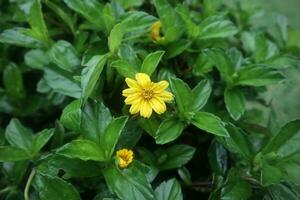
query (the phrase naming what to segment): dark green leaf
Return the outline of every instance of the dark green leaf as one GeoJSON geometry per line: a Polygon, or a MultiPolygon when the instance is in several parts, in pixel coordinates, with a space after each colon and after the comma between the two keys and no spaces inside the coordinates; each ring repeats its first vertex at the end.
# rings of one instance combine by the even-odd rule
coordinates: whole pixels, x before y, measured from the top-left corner
{"type": "Polygon", "coordinates": [[[191,160],[194,154],[196,149],[193,147],[186,145],[174,145],[168,148],[167,148],[165,152],[167,157],[166,160],[161,163],[158,163],[158,167],[160,170],[164,170],[177,168],[181,167],[186,164],[189,160],[191,160]]]}
{"type": "Polygon", "coordinates": [[[115,25],[111,31],[109,36],[108,39],[108,44],[110,52],[115,53],[119,47],[122,41],[124,35],[126,31],[126,26],[125,26],[121,23],[119,23],[115,25]]]}
{"type": "Polygon", "coordinates": [[[123,59],[121,59],[116,61],[115,61],[111,63],[111,67],[115,68],[119,74],[123,76],[123,77],[134,78],[136,73],[138,72],[138,69],[133,66],[135,65],[133,65],[127,61],[123,59]]]}
{"type": "Polygon", "coordinates": [[[74,131],[78,131],[80,130],[81,116],[81,101],[79,100],[75,100],[65,107],[62,113],[60,120],[61,123],[67,128],[74,131]]]}
{"type": "Polygon", "coordinates": [[[267,163],[268,162],[263,162],[262,168],[261,171],[261,183],[265,186],[274,185],[279,184],[283,175],[279,168],[278,168],[267,163]]]}
{"type": "Polygon", "coordinates": [[[40,199],[43,200],[67,200],[65,199],[72,200],[79,200],[81,199],[79,194],[77,190],[69,183],[68,183],[62,179],[57,177],[51,176],[45,174],[37,173],[34,179],[34,185],[39,194],[40,199]]]}
{"type": "Polygon", "coordinates": [[[5,87],[7,93],[11,96],[17,99],[23,98],[25,95],[24,87],[23,82],[22,73],[18,66],[13,63],[11,63],[7,65],[3,73],[3,83],[5,87]]]}
{"type": "Polygon", "coordinates": [[[6,146],[0,146],[0,161],[5,162],[13,162],[23,160],[29,159],[31,156],[28,154],[22,149],[16,147],[6,146]]]}
{"type": "Polygon", "coordinates": [[[192,93],[193,91],[193,100],[194,98],[193,109],[194,111],[198,111],[205,105],[209,98],[212,90],[210,83],[208,80],[202,80],[194,87],[192,93]]]}

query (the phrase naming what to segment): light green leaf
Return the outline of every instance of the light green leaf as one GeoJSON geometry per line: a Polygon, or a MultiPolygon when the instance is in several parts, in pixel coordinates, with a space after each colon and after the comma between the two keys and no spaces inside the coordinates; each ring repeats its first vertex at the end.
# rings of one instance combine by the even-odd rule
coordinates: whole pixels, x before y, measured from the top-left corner
{"type": "Polygon", "coordinates": [[[235,81],[235,85],[239,85],[256,86],[264,86],[266,85],[278,83],[284,79],[284,76],[278,71],[274,69],[266,67],[267,66],[254,65],[250,65],[252,66],[242,67],[238,72],[238,78],[236,82],[235,81]]]}
{"type": "Polygon", "coordinates": [[[34,49],[27,52],[24,57],[25,64],[30,67],[34,69],[37,69],[42,70],[50,63],[50,59],[49,58],[45,52],[39,49],[34,49]]]}
{"type": "Polygon", "coordinates": [[[228,20],[223,18],[222,16],[210,16],[203,20],[199,25],[200,31],[198,38],[204,40],[204,39],[223,38],[229,37],[235,35],[238,31],[238,30],[231,21],[228,20]]]}
{"type": "Polygon", "coordinates": [[[109,36],[108,39],[108,44],[110,52],[115,53],[120,45],[122,41],[124,35],[126,31],[126,27],[121,23],[119,23],[115,25],[111,31],[109,36]]]}
{"type": "Polygon", "coordinates": [[[244,114],[245,110],[245,98],[240,88],[235,88],[237,87],[229,89],[227,88],[224,93],[224,96],[226,108],[230,115],[234,120],[237,120],[244,114]]]}
{"type": "Polygon", "coordinates": [[[155,190],[155,196],[157,200],[181,200],[183,199],[182,194],[181,188],[179,182],[174,178],[167,181],[162,182],[155,190]]]}
{"type": "Polygon", "coordinates": [[[134,78],[136,73],[138,72],[138,69],[133,65],[127,61],[123,59],[119,59],[121,60],[117,60],[111,63],[111,67],[115,68],[119,74],[123,76],[123,77],[134,78]]]}
{"type": "Polygon", "coordinates": [[[63,125],[64,126],[69,129],[74,131],[78,131],[80,130],[81,116],[81,102],[80,100],[76,100],[74,101],[73,101],[65,107],[63,111],[61,116],[60,121],[63,125]]]}
{"type": "Polygon", "coordinates": [[[150,77],[153,72],[154,72],[163,56],[165,52],[166,51],[158,51],[151,53],[147,55],[143,61],[140,72],[148,74],[150,77]]]}
{"type": "Polygon", "coordinates": [[[281,158],[287,157],[292,155],[300,151],[299,140],[300,142],[300,120],[298,119],[293,121],[292,121],[284,125],[276,135],[271,138],[271,139],[263,149],[262,152],[265,154],[273,152],[275,152],[278,157],[281,158]]]}
{"type": "Polygon", "coordinates": [[[77,70],[80,64],[80,60],[78,54],[76,50],[72,45],[72,44],[66,41],[62,40],[60,40],[53,44],[49,51],[47,53],[51,61],[61,68],[63,69],[71,72],[77,70]]]}
{"type": "Polygon", "coordinates": [[[228,136],[228,133],[225,127],[225,125],[220,118],[216,116],[211,113],[203,112],[196,112],[191,122],[193,125],[209,133],[220,136],[228,136]]]}
{"type": "Polygon", "coordinates": [[[25,149],[16,148],[18,147],[4,146],[0,146],[0,161],[5,162],[14,162],[24,160],[30,159],[29,158],[32,156],[30,155],[23,150],[25,149]]]}
{"type": "Polygon", "coordinates": [[[185,82],[180,79],[176,78],[171,78],[171,87],[172,91],[175,96],[175,99],[179,112],[183,114],[188,112],[192,110],[192,107],[193,99],[191,98],[193,95],[192,91],[189,86],[185,82]]]}
{"type": "Polygon", "coordinates": [[[174,140],[180,136],[185,126],[186,125],[177,118],[168,118],[163,121],[158,128],[155,135],[155,139],[157,144],[165,144],[174,140]]]}
{"type": "Polygon", "coordinates": [[[264,186],[275,185],[279,184],[283,175],[280,169],[276,167],[271,165],[264,161],[262,166],[261,173],[261,182],[263,185],[264,186]]]}
{"type": "Polygon", "coordinates": [[[112,120],[103,133],[100,138],[100,145],[103,150],[104,150],[105,156],[107,159],[111,158],[112,155],[114,151],[119,138],[126,123],[129,117],[123,116],[112,120]]]}
{"type": "Polygon", "coordinates": [[[12,29],[8,29],[1,33],[0,36],[0,42],[3,43],[19,46],[23,47],[32,48],[38,48],[42,46],[41,42],[30,36],[24,34],[25,28],[14,28],[12,29]]]}
{"type": "Polygon", "coordinates": [[[82,91],[82,97],[84,100],[85,101],[92,93],[94,89],[102,71],[106,63],[107,57],[106,55],[101,55],[103,56],[95,56],[91,58],[85,66],[86,66],[82,71],[81,83],[82,91]]]}
{"type": "Polygon", "coordinates": [[[129,8],[141,6],[144,0],[116,0],[116,2],[118,2],[124,9],[128,9],[129,8]]]}
{"type": "Polygon", "coordinates": [[[105,156],[103,151],[101,147],[96,143],[92,141],[88,140],[74,140],[69,143],[66,144],[62,147],[57,150],[57,153],[64,156],[71,158],[77,158],[85,161],[89,160],[100,161],[105,161],[105,156]]]}
{"type": "Polygon", "coordinates": [[[194,111],[198,111],[202,108],[204,107],[207,102],[210,96],[212,89],[209,81],[207,80],[202,80],[194,87],[192,91],[193,93],[193,101],[194,99],[193,105],[193,109],[194,111]]]}

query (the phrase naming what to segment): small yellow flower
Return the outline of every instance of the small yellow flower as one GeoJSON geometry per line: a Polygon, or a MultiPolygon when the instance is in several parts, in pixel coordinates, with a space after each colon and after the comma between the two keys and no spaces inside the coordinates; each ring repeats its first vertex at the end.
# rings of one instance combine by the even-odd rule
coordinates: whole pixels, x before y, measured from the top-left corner
{"type": "Polygon", "coordinates": [[[147,74],[141,73],[137,73],[134,80],[130,78],[126,78],[125,80],[129,88],[123,90],[123,96],[127,97],[124,104],[131,105],[129,112],[132,114],[135,114],[139,112],[142,117],[149,118],[152,113],[152,108],[156,113],[161,114],[166,111],[166,106],[165,102],[173,100],[173,96],[172,93],[165,91],[169,84],[167,81],[161,81],[157,83],[151,82],[150,78],[147,74]]]}
{"type": "Polygon", "coordinates": [[[165,39],[162,35],[161,37],[161,27],[162,25],[160,21],[156,21],[156,22],[152,24],[151,31],[151,35],[150,35],[152,40],[156,42],[159,42],[164,40],[165,39]]]}
{"type": "Polygon", "coordinates": [[[133,151],[131,150],[126,149],[122,149],[117,151],[116,155],[118,162],[119,167],[124,168],[125,168],[133,161],[134,155],[133,151]]]}

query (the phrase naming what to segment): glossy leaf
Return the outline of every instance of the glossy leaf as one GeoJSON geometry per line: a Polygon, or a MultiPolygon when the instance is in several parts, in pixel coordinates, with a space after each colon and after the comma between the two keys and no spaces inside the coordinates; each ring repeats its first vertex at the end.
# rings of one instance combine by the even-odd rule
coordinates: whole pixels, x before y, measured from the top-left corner
{"type": "Polygon", "coordinates": [[[226,89],[224,93],[224,96],[226,108],[228,111],[231,117],[235,120],[237,120],[244,114],[245,110],[245,98],[240,88],[232,88],[230,89],[226,89]]]}
{"type": "Polygon", "coordinates": [[[178,119],[176,118],[168,118],[170,119],[165,119],[160,125],[157,130],[155,134],[155,139],[157,144],[165,144],[174,140],[180,136],[185,126],[185,124],[178,119]]]}
{"type": "Polygon", "coordinates": [[[151,53],[146,56],[142,64],[141,69],[140,71],[149,75],[150,77],[153,72],[154,72],[163,56],[165,52],[163,51],[158,51],[151,53]]]}
{"type": "Polygon", "coordinates": [[[161,183],[155,190],[155,196],[157,200],[182,200],[183,198],[180,185],[176,179],[172,179],[161,183]]]}

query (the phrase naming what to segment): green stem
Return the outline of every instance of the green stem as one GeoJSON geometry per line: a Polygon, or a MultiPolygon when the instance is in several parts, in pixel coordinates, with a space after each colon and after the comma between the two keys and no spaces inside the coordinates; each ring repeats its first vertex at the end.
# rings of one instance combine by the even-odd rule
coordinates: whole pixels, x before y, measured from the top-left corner
{"type": "Polygon", "coordinates": [[[33,168],[29,176],[25,187],[24,194],[24,198],[25,200],[29,200],[29,189],[34,176],[36,172],[35,168],[33,168]]]}
{"type": "Polygon", "coordinates": [[[12,190],[14,188],[12,187],[7,187],[1,190],[0,191],[0,195],[1,195],[12,190]]]}

